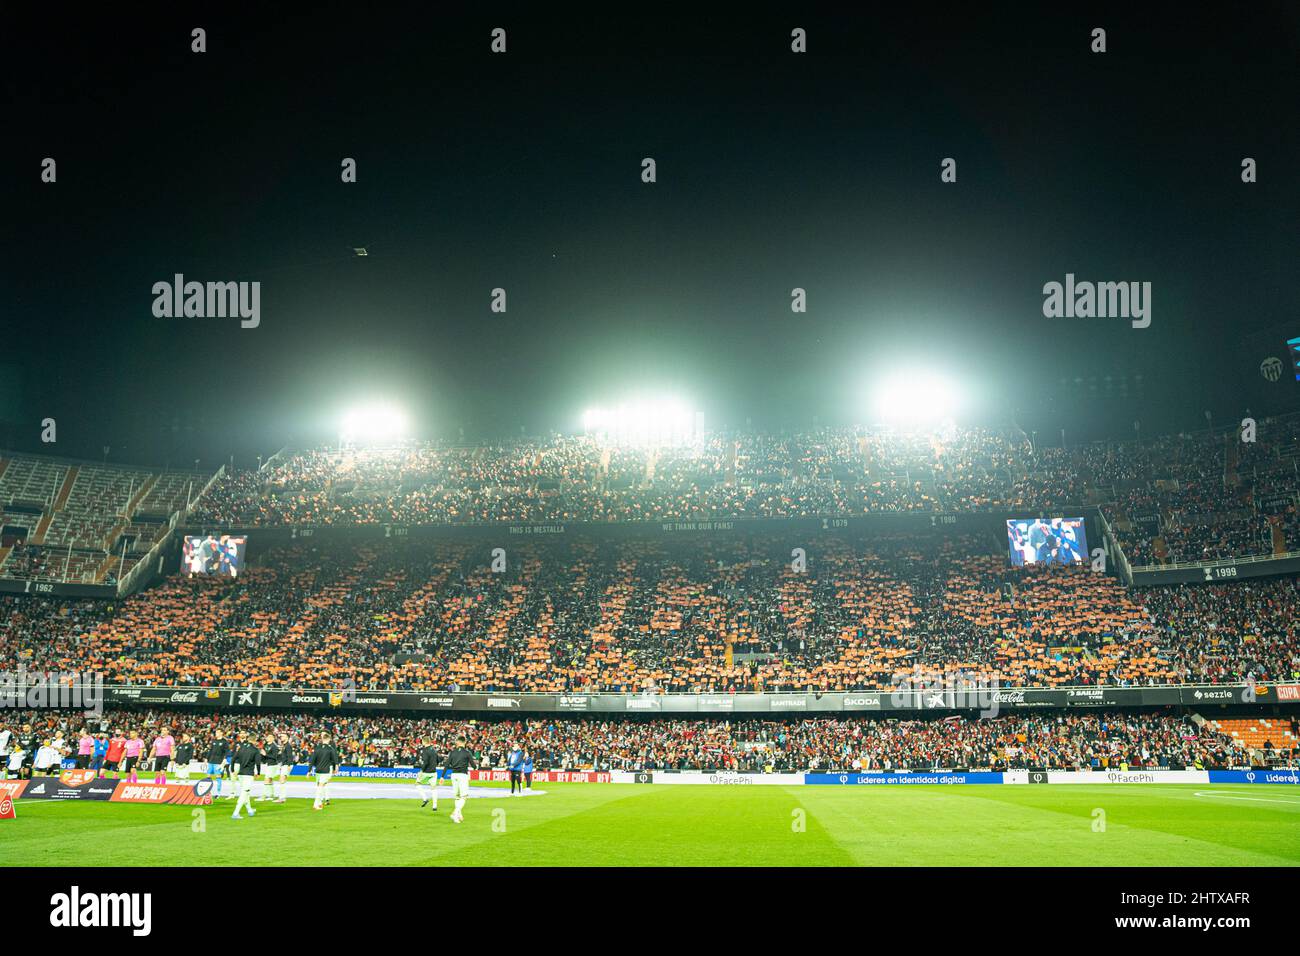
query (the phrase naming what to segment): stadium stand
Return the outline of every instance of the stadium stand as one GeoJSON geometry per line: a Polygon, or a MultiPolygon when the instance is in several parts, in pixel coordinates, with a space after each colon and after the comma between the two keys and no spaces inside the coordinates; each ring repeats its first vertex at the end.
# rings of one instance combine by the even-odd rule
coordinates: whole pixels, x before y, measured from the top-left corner
{"type": "Polygon", "coordinates": [[[8,544],[0,552],[0,577],[42,581],[101,583],[129,570],[166,532],[171,515],[185,504],[188,489],[205,484],[208,478],[187,472],[155,471],[81,462],[73,463],[28,456],[13,456],[2,459],[6,466],[0,473],[0,501],[8,544]]]}
{"type": "MultiPolygon", "coordinates": [[[[46,711],[17,711],[5,716],[10,727],[32,724],[41,735],[71,738],[84,726],[93,733],[137,730],[147,739],[165,725],[177,736],[186,732],[202,743],[211,739],[215,730],[236,725],[256,737],[267,732],[288,733],[299,741],[326,730],[340,740],[347,765],[383,767],[409,765],[422,737],[431,737],[445,753],[455,734],[467,733],[470,748],[481,755],[483,768],[503,768],[512,742],[526,745],[540,769],[577,770],[709,770],[763,772],[882,770],[1144,769],[1223,768],[1242,764],[1235,733],[1185,714],[1113,712],[919,720],[826,717],[795,720],[611,720],[560,718],[465,721],[388,716],[263,712],[237,715],[164,710],[115,710],[93,717],[46,711]]],[[[1295,750],[1294,727],[1291,736],[1280,738],[1295,750]]]]}
{"type": "MultiPolygon", "coordinates": [[[[465,447],[425,443],[392,448],[319,449],[283,456],[263,471],[226,471],[201,499],[192,519],[210,526],[478,524],[488,522],[594,522],[840,516],[904,512],[1033,512],[1099,503],[1133,567],[1278,554],[1300,548],[1300,423],[1292,418],[1262,421],[1256,443],[1242,443],[1223,431],[1161,437],[1143,445],[1135,442],[1061,448],[1038,447],[1018,430],[957,429],[926,435],[834,428],[779,437],[759,434],[704,436],[689,446],[654,449],[606,447],[587,437],[557,437],[514,444],[465,447]]],[[[19,456],[0,460],[0,503],[11,538],[38,549],[64,548],[64,555],[34,554],[17,561],[0,552],[0,576],[97,582],[134,564],[166,530],[167,519],[207,483],[188,473],[147,471],[19,456]]]]}
{"type": "MultiPolygon", "coordinates": [[[[1117,686],[1293,680],[1299,676],[1294,578],[1130,589],[1085,567],[1009,567],[1004,545],[950,535],[821,540],[806,574],[790,570],[788,541],[749,533],[687,545],[583,537],[514,547],[509,574],[492,574],[480,546],[466,537],[310,546],[301,541],[264,551],[236,580],[176,576],[118,603],[0,599],[0,667],[99,670],[109,682],[206,686],[329,687],[346,675],[368,689],[427,691],[740,692],[890,689],[902,679],[977,678],[1016,687],[1117,686]]],[[[1260,442],[1246,445],[1220,433],[1162,437],[1148,443],[1039,449],[1017,432],[967,429],[926,436],[830,429],[784,436],[709,437],[677,449],[604,448],[588,438],[557,438],[512,445],[319,450],[281,456],[263,471],[224,473],[201,498],[193,520],[230,526],[445,524],[527,520],[635,521],[666,518],[842,515],[943,510],[1034,510],[1101,501],[1133,563],[1283,551],[1293,530],[1300,429],[1289,420],[1261,423],[1260,442]]],[[[199,495],[208,476],[11,456],[0,460],[6,535],[0,554],[0,576],[37,581],[110,582],[131,569],[168,528],[168,516],[199,495]]]]}
{"type": "Polygon", "coordinates": [[[1295,752],[1300,745],[1294,725],[1290,722],[1279,719],[1251,718],[1229,718],[1209,721],[1213,730],[1230,738],[1239,747],[1252,751],[1275,751],[1279,753],[1295,752]]]}
{"type": "Polygon", "coordinates": [[[1244,445],[1230,431],[1161,437],[1147,444],[1119,443],[1062,448],[1037,447],[1017,430],[962,429],[926,436],[830,428],[791,436],[711,436],[685,447],[664,449],[606,448],[587,438],[554,438],[511,445],[464,448],[429,444],[386,449],[316,450],[289,456],[266,473],[236,472],[223,476],[201,503],[195,519],[212,524],[255,526],[389,523],[454,524],[500,521],[639,521],[669,519],[836,516],[912,511],[1048,510],[1085,504],[1103,505],[1133,566],[1273,554],[1297,547],[1300,446],[1295,419],[1262,421],[1257,442],[1244,445]]]}
{"type": "Polygon", "coordinates": [[[491,573],[484,548],[463,540],[309,546],[300,541],[273,549],[236,579],[178,576],[116,604],[5,597],[0,603],[0,666],[47,670],[90,669],[112,682],[214,686],[335,687],[346,677],[369,689],[446,691],[721,692],[889,689],[903,680],[973,677],[1026,687],[1277,681],[1300,677],[1296,579],[1276,578],[1207,585],[1125,589],[1117,580],[1074,565],[1013,568],[971,538],[883,538],[865,543],[830,537],[812,552],[807,572],[794,572],[780,539],[756,536],[680,543],[656,540],[532,542],[514,548],[508,573],[491,573]]]}

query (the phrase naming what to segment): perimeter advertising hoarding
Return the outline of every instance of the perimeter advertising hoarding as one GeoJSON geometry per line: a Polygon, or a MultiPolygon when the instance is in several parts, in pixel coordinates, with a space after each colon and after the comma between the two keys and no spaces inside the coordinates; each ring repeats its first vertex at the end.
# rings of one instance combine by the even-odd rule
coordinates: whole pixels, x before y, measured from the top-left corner
{"type": "Polygon", "coordinates": [[[872,772],[850,773],[810,773],[802,775],[806,785],[924,785],[947,784],[1000,784],[1004,782],[1004,774],[1000,772],[974,771],[970,772],[872,772]]]}
{"type": "Polygon", "coordinates": [[[1272,770],[1263,768],[1247,770],[1208,770],[1208,783],[1241,784],[1285,784],[1296,785],[1300,784],[1300,772],[1295,769],[1280,769],[1272,770]]]}
{"type": "Polygon", "coordinates": [[[160,784],[122,781],[118,783],[111,797],[112,802],[182,805],[210,805],[213,801],[212,793],[214,786],[213,779],[205,777],[191,783],[172,783],[160,784]]]}
{"type": "Polygon", "coordinates": [[[119,782],[98,777],[95,770],[65,770],[58,777],[35,776],[29,780],[21,795],[25,799],[78,800],[110,800],[119,782]]]}
{"type": "Polygon", "coordinates": [[[182,805],[211,805],[213,781],[205,777],[192,783],[169,783],[165,784],[137,783],[97,776],[95,770],[65,770],[58,777],[36,776],[29,780],[0,781],[0,798],[17,799],[80,800],[182,805]]]}
{"type": "Polygon", "coordinates": [[[749,786],[756,785],[787,786],[804,784],[804,774],[788,773],[747,773],[727,771],[708,772],[672,771],[657,770],[650,774],[646,774],[647,779],[634,781],[658,784],[679,785],[749,786]]]}
{"type": "MultiPolygon", "coordinates": [[[[343,765],[334,773],[334,779],[365,778],[396,780],[415,779],[418,770],[412,766],[379,767],[343,765]]],[[[575,770],[565,771],[550,770],[533,772],[533,783],[609,783],[612,779],[609,771],[585,771],[575,770]]],[[[473,781],[509,782],[509,772],[505,770],[488,769],[490,770],[473,769],[470,775],[473,781]]],[[[297,764],[291,768],[290,776],[309,776],[309,765],[297,764]]]]}
{"type": "Polygon", "coordinates": [[[12,800],[20,798],[28,782],[27,780],[5,780],[0,782],[0,799],[5,799],[12,800]]]}
{"type": "MultiPolygon", "coordinates": [[[[532,783],[611,783],[611,775],[609,771],[534,771],[532,775],[532,783]]],[[[509,782],[509,770],[491,770],[471,770],[471,781],[509,782]]]]}
{"type": "Polygon", "coordinates": [[[1168,705],[1205,706],[1274,703],[1289,707],[1300,705],[1300,685],[1199,685],[1178,687],[1000,688],[965,694],[965,700],[915,691],[872,691],[714,695],[591,694],[587,695],[396,692],[334,692],[323,690],[266,690],[249,688],[175,689],[164,687],[104,687],[105,705],[153,705],[244,709],[443,712],[449,711],[499,714],[573,712],[613,714],[823,713],[866,712],[901,713],[975,712],[996,708],[998,712],[1043,708],[1105,708],[1168,705]]]}

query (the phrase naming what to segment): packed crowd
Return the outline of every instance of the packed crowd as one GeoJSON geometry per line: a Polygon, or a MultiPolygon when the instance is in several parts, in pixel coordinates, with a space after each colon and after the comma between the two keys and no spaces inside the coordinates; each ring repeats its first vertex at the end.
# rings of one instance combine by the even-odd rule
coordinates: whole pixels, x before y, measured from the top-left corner
{"type": "Polygon", "coordinates": [[[790,436],[714,435],[683,447],[650,449],[608,447],[590,438],[557,437],[512,445],[463,447],[429,444],[380,449],[317,450],[294,455],[261,472],[232,472],[210,489],[193,518],[200,523],[230,525],[634,521],[865,515],[884,512],[993,510],[1030,513],[1105,502],[1133,566],[1271,553],[1274,522],[1295,546],[1300,422],[1264,420],[1252,444],[1230,433],[1166,436],[1150,442],[1045,448],[1018,430],[957,429],[926,435],[829,428],[790,436]]]}
{"type": "Polygon", "coordinates": [[[1300,598],[1300,583],[1292,579],[1260,579],[1223,584],[1202,584],[1144,589],[1135,594],[1157,627],[1157,637],[1164,646],[1177,646],[1189,673],[1197,674],[1197,683],[1241,683],[1248,677],[1290,680],[1300,677],[1300,627],[1296,622],[1295,609],[1300,598]]]}
{"type": "Polygon", "coordinates": [[[773,772],[968,769],[1139,769],[1224,768],[1261,760],[1193,716],[1170,713],[1111,713],[1006,715],[985,719],[950,718],[926,720],[821,717],[795,720],[601,720],[592,718],[466,721],[401,717],[276,712],[232,713],[170,710],[118,710],[91,717],[54,711],[10,711],[0,721],[0,740],[7,727],[13,740],[49,740],[65,753],[76,754],[78,740],[108,734],[142,741],[139,750],[147,754],[153,738],[168,733],[179,739],[190,734],[197,754],[204,753],[220,728],[226,736],[241,730],[259,741],[269,734],[288,734],[299,753],[322,731],[333,735],[345,764],[357,766],[408,766],[424,738],[430,739],[445,753],[456,736],[464,733],[481,769],[500,769],[514,746],[528,750],[538,770],[719,770],[773,772]]]}
{"type": "Polygon", "coordinates": [[[806,547],[806,568],[792,564],[788,540],[759,535],[702,540],[530,541],[510,550],[505,571],[494,573],[487,547],[461,539],[421,544],[405,538],[373,545],[289,546],[273,550],[236,579],[178,576],[118,603],[0,597],[0,669],[97,671],[108,683],[435,691],[716,692],[873,690],[971,678],[1013,686],[1141,685],[1293,680],[1300,676],[1296,579],[1130,590],[1082,565],[1013,567],[976,539],[937,535],[873,539],[870,544],[826,536],[806,547]]]}

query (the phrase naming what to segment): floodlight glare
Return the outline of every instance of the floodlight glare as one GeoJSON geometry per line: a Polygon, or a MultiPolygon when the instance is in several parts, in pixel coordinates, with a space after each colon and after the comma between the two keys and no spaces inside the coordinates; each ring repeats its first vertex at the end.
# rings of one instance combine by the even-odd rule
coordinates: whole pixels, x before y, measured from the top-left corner
{"type": "Polygon", "coordinates": [[[407,420],[403,411],[395,406],[383,403],[374,403],[350,409],[343,417],[340,429],[340,439],[347,444],[351,444],[394,441],[404,436],[407,430],[407,420]]]}
{"type": "Polygon", "coordinates": [[[876,387],[873,398],[873,410],[881,421],[918,424],[930,424],[949,419],[957,412],[960,402],[958,391],[954,383],[943,376],[933,372],[919,370],[892,374],[876,387]]]}
{"type": "Polygon", "coordinates": [[[583,429],[586,434],[617,445],[634,446],[678,446],[689,443],[700,429],[699,414],[684,402],[671,398],[627,403],[612,409],[591,408],[583,414],[583,429]]]}

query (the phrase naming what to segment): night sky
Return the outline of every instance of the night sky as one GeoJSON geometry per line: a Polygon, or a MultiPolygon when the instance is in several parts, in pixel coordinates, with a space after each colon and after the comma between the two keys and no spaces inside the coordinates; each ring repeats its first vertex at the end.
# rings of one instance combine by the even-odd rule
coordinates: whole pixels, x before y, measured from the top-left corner
{"type": "Polygon", "coordinates": [[[632,5],[624,14],[502,7],[453,15],[432,4],[204,13],[132,5],[97,14],[6,10],[0,23],[2,263],[0,267],[0,446],[76,457],[177,465],[267,455],[286,442],[330,439],[342,408],[375,396],[403,402],[423,435],[486,438],[577,428],[581,410],[643,390],[678,393],[700,405],[710,425],[776,429],[865,420],[868,383],[890,368],[918,365],[951,375],[972,393],[966,421],[1019,423],[1076,440],[1180,429],[1298,407],[1299,382],[1265,382],[1258,366],[1300,331],[1300,6],[1267,3],[1241,8],[1006,12],[817,14],[771,6],[702,12],[694,6],[632,5]],[[261,281],[261,327],[245,331],[236,319],[154,317],[152,285],[178,273],[200,281],[261,281]],[[1043,317],[1043,284],[1077,278],[1152,282],[1152,323],[1043,317]],[[58,444],[40,444],[40,419],[57,419],[58,444]],[[792,28],[808,30],[808,54],[789,52],[792,28]],[[808,313],[791,313],[791,288],[807,289],[808,313]],[[358,183],[340,182],[342,158],[358,160],[358,183]],[[1241,159],[1257,159],[1259,182],[1241,183],[1241,159]],[[507,29],[508,53],[488,51],[495,26],[507,29]],[[958,182],[940,183],[942,158],[957,159],[958,182]],[[192,27],[207,29],[207,53],[190,52],[192,27]],[[1095,26],[1107,29],[1108,53],[1089,52],[1095,26]],[[492,288],[507,290],[508,312],[489,311],[492,288]],[[39,181],[45,156],[57,160],[57,184],[39,181]],[[645,156],[657,160],[657,183],[640,181],[645,156]]]}

